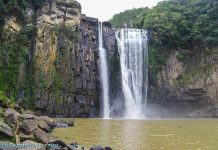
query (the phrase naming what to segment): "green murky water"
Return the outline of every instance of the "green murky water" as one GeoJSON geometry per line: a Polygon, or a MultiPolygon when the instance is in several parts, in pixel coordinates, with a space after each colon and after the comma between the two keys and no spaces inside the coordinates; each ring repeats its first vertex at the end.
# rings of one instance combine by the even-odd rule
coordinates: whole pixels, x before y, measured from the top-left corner
{"type": "Polygon", "coordinates": [[[67,142],[72,142],[72,140],[76,140],[79,144],[84,146],[87,148],[93,145],[98,145],[109,146],[113,148],[113,150],[218,150],[218,120],[214,119],[198,119],[192,120],[190,119],[169,120],[113,120],[91,119],[75,119],[75,126],[71,128],[57,129],[54,130],[54,134],[55,136],[63,139],[67,142]]]}

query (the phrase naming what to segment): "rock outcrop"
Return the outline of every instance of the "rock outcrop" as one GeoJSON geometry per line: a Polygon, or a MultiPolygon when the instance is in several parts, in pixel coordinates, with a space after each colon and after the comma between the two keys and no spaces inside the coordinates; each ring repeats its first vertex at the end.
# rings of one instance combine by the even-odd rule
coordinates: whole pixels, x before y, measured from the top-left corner
{"type": "MultiPolygon", "coordinates": [[[[51,132],[54,126],[53,127],[54,123],[56,128],[58,123],[65,123],[70,126],[74,126],[74,120],[72,119],[58,119],[58,118],[54,120],[53,119],[48,117],[49,116],[37,116],[29,114],[22,114],[22,112],[13,108],[5,108],[4,106],[4,110],[3,112],[4,116],[5,117],[1,118],[0,125],[0,149],[3,150],[22,150],[26,149],[41,150],[55,150],[53,149],[59,150],[63,149],[70,150],[85,150],[85,148],[79,145],[77,142],[73,141],[72,143],[68,144],[52,135],[51,132]],[[17,117],[13,123],[9,124],[6,123],[7,118],[12,115],[17,117]]],[[[101,148],[98,145],[95,149],[97,150],[96,148],[101,148]]],[[[25,110],[24,110],[23,112],[29,112],[25,110]]],[[[111,148],[107,147],[108,150],[111,148]]]]}
{"type": "MultiPolygon", "coordinates": [[[[12,80],[16,86],[17,91],[13,91],[16,96],[17,102],[21,104],[24,108],[33,109],[37,115],[47,115],[55,117],[87,117],[98,116],[99,99],[98,58],[98,19],[87,17],[81,14],[81,5],[76,1],[54,0],[48,0],[36,7],[30,1],[25,10],[27,15],[24,22],[20,23],[17,18],[20,16],[9,16],[4,26],[5,30],[10,29],[11,34],[15,34],[13,43],[17,40],[16,35],[20,33],[20,32],[30,34],[29,40],[27,45],[25,45],[27,56],[28,57],[20,58],[26,60],[17,65],[18,71],[17,80],[12,80]]],[[[2,65],[4,60],[3,58],[0,62],[2,65]]],[[[12,92],[8,91],[8,95],[10,96],[12,92]]]]}
{"type": "Polygon", "coordinates": [[[204,57],[201,61],[197,63],[191,60],[187,62],[180,61],[177,57],[177,51],[174,51],[168,58],[165,65],[153,81],[151,80],[149,92],[149,103],[155,103],[161,105],[162,109],[158,108],[160,110],[165,110],[162,112],[162,117],[166,116],[173,117],[216,117],[216,112],[218,96],[218,91],[217,93],[218,85],[217,79],[218,71],[217,57],[218,55],[217,50],[211,50],[212,54],[204,57]],[[157,85],[153,84],[155,80],[156,84],[157,85]]]}

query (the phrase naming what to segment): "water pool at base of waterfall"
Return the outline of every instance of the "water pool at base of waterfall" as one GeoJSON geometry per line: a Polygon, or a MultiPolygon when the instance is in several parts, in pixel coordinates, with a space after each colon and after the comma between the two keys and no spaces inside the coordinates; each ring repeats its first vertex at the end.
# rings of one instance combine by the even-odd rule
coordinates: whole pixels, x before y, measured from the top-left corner
{"type": "Polygon", "coordinates": [[[105,147],[108,146],[115,150],[217,150],[218,146],[218,119],[177,119],[155,120],[133,120],[111,119],[107,120],[101,119],[75,119],[75,126],[70,128],[58,128],[54,129],[53,135],[69,143],[73,141],[77,141],[81,145],[89,148],[93,145],[101,145],[105,147]]]}

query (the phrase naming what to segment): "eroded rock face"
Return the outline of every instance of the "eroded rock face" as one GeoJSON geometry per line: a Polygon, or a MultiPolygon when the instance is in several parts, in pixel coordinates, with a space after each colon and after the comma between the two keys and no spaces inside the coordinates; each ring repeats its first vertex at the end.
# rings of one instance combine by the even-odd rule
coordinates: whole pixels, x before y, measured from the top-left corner
{"type": "Polygon", "coordinates": [[[79,25],[80,23],[81,6],[80,5],[77,1],[70,2],[66,2],[62,0],[56,0],[52,1],[46,1],[46,2],[42,8],[43,9],[39,9],[37,13],[37,23],[38,25],[42,25],[45,23],[52,25],[58,25],[75,26],[79,25]]]}
{"type": "Polygon", "coordinates": [[[216,105],[218,98],[217,92],[218,86],[217,77],[218,73],[217,54],[216,49],[213,54],[204,58],[205,59],[197,64],[191,64],[191,62],[183,62],[178,60],[176,56],[178,52],[174,51],[168,58],[165,66],[162,70],[157,77],[157,81],[158,81],[156,86],[158,90],[154,92],[151,88],[153,88],[151,85],[150,89],[150,93],[155,92],[150,96],[150,100],[155,98],[159,99],[159,103],[164,107],[162,110],[167,110],[169,112],[165,115],[172,117],[179,117],[177,116],[186,117],[216,117],[216,109],[217,105],[216,105]]]}
{"type": "Polygon", "coordinates": [[[34,106],[37,115],[47,115],[57,117],[89,117],[97,115],[96,105],[98,104],[98,70],[97,66],[98,56],[97,52],[98,50],[98,20],[94,18],[91,18],[81,15],[81,7],[79,3],[75,1],[71,2],[67,2],[56,0],[54,1],[47,1],[37,12],[37,34],[35,47],[33,52],[34,84],[34,106]]]}

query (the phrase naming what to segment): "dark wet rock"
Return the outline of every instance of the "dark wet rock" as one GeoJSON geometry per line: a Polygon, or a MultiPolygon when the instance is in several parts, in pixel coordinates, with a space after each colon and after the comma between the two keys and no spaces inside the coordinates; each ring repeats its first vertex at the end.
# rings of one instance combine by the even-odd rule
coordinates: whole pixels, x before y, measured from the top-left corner
{"type": "Polygon", "coordinates": [[[104,150],[102,146],[98,145],[97,146],[93,146],[88,150],[104,150]]]}
{"type": "Polygon", "coordinates": [[[34,135],[36,139],[40,142],[44,144],[47,144],[49,141],[49,135],[45,132],[42,130],[38,128],[35,132],[34,135]]]}
{"type": "Polygon", "coordinates": [[[67,122],[68,126],[71,126],[69,127],[74,126],[74,121],[67,121],[66,124],[67,122]]]}
{"type": "Polygon", "coordinates": [[[19,136],[21,141],[29,140],[33,140],[34,139],[34,135],[32,134],[26,134],[21,131],[19,131],[18,133],[18,137],[19,136]]]}
{"type": "Polygon", "coordinates": [[[16,150],[16,145],[14,143],[6,141],[0,141],[0,150],[16,150]],[[6,147],[3,145],[10,145],[10,147],[6,147]]]}
{"type": "Polygon", "coordinates": [[[70,145],[78,145],[78,142],[76,141],[72,141],[70,145]]]}
{"type": "Polygon", "coordinates": [[[113,149],[109,147],[105,147],[104,150],[111,150],[113,149]]]}
{"type": "Polygon", "coordinates": [[[2,122],[0,122],[0,133],[7,136],[12,137],[14,136],[13,132],[11,128],[11,127],[6,124],[2,122]]]}
{"type": "Polygon", "coordinates": [[[56,126],[55,122],[51,122],[53,123],[48,123],[48,126],[52,129],[54,129],[56,126]]]}

